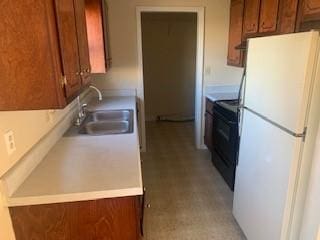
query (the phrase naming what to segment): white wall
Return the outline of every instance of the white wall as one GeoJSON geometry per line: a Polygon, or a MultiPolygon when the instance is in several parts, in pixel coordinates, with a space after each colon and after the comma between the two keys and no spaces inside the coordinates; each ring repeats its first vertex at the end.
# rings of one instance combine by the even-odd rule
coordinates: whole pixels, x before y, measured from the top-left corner
{"type": "Polygon", "coordinates": [[[196,63],[197,29],[197,14],[193,13],[142,13],[142,33],[144,72],[145,113],[147,120],[154,120],[158,116],[162,116],[193,117],[195,110],[195,85],[196,63]]]}
{"type": "Polygon", "coordinates": [[[97,79],[96,83],[100,88],[109,89],[136,89],[139,75],[138,70],[137,43],[136,14],[136,6],[159,6],[198,7],[205,6],[205,54],[204,58],[205,74],[204,79],[205,85],[216,84],[239,84],[241,76],[242,69],[229,66],[226,65],[227,59],[228,32],[229,30],[229,16],[230,0],[192,0],[188,1],[182,0],[107,0],[108,5],[111,55],[113,64],[110,72],[106,75],[97,75],[97,79]]]}
{"type": "Polygon", "coordinates": [[[303,225],[300,239],[305,240],[303,239],[310,240],[320,240],[320,128],[318,134],[318,138],[317,140],[315,153],[313,163],[308,193],[305,207],[305,211],[303,221],[303,225]]]}

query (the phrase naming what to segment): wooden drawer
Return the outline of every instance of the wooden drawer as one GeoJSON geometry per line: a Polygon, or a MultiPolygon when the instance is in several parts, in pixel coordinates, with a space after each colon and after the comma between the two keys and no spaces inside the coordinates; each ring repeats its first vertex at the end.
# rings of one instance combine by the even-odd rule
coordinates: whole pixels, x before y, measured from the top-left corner
{"type": "Polygon", "coordinates": [[[211,113],[209,114],[213,114],[213,108],[214,102],[212,101],[208,98],[206,98],[206,112],[211,113]]]}

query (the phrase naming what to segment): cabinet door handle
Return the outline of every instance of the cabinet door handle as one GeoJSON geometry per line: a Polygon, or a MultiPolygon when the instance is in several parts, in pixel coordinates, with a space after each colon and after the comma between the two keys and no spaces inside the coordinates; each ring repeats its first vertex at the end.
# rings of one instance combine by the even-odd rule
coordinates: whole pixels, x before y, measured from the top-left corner
{"type": "Polygon", "coordinates": [[[63,87],[67,85],[67,79],[66,75],[63,75],[61,79],[61,81],[62,87],[63,87]]]}
{"type": "Polygon", "coordinates": [[[85,70],[87,71],[85,72],[90,73],[90,69],[89,68],[85,70]]]}
{"type": "Polygon", "coordinates": [[[80,74],[80,76],[83,76],[84,74],[85,73],[81,71],[80,74]]]}

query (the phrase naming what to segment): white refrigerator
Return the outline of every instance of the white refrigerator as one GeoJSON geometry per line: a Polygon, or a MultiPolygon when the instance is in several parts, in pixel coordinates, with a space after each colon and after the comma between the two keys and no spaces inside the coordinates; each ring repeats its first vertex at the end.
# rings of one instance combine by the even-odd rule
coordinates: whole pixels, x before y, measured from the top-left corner
{"type": "Polygon", "coordinates": [[[241,134],[239,156],[236,174],[233,209],[233,214],[248,240],[293,240],[300,239],[299,233],[313,152],[320,115],[320,66],[318,58],[319,52],[319,33],[313,30],[312,32],[291,34],[259,38],[249,40],[246,73],[246,78],[243,90],[240,127],[241,134]]]}

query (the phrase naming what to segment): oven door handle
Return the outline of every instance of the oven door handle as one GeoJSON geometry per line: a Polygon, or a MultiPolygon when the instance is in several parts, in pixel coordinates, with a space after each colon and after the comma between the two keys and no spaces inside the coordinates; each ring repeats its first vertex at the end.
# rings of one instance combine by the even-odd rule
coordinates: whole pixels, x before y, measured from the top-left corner
{"type": "Polygon", "coordinates": [[[226,123],[234,125],[237,124],[237,121],[231,121],[227,119],[221,114],[215,110],[213,112],[213,116],[216,115],[226,123]]]}

